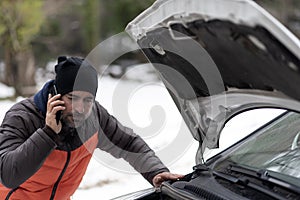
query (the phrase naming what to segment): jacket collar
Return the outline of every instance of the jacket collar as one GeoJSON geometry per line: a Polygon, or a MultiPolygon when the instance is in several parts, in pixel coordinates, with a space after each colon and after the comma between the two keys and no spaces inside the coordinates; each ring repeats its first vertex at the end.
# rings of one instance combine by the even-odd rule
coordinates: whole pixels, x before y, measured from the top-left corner
{"type": "Polygon", "coordinates": [[[48,96],[49,92],[52,87],[54,83],[54,80],[49,80],[51,81],[46,82],[42,89],[35,94],[34,97],[34,102],[38,108],[42,113],[45,117],[46,113],[47,107],[48,96]]]}

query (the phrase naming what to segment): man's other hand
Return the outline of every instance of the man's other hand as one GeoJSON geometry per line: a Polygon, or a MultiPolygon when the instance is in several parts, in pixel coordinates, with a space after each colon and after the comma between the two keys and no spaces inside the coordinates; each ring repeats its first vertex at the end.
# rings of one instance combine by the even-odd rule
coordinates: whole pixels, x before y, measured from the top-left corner
{"type": "Polygon", "coordinates": [[[163,183],[162,182],[169,180],[176,180],[184,177],[184,175],[175,174],[168,172],[163,172],[159,174],[158,174],[153,178],[152,182],[155,188],[156,187],[161,187],[159,186],[163,183]]]}

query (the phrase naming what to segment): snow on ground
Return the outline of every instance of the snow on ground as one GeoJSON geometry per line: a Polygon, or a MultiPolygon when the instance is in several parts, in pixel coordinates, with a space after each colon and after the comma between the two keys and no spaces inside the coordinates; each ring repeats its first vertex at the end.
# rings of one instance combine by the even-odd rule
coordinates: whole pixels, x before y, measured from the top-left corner
{"type": "MultiPolygon", "coordinates": [[[[186,128],[182,128],[183,125],[181,117],[169,95],[161,83],[151,81],[147,83],[136,81],[118,81],[111,78],[105,77],[100,79],[99,84],[98,94],[96,98],[110,113],[114,115],[125,125],[134,126],[134,130],[142,131],[144,126],[148,127],[146,135],[147,142],[155,151],[162,152],[161,158],[172,171],[183,174],[188,173],[192,170],[192,167],[195,163],[195,154],[197,149],[197,145],[193,140],[186,128]],[[188,146],[183,148],[179,148],[180,154],[171,157],[173,152],[163,153],[164,149],[176,136],[179,129],[184,130],[187,135],[183,135],[188,142],[188,146]],[[126,102],[124,111],[118,112],[119,107],[124,106],[121,102],[126,102]],[[158,120],[163,120],[161,125],[158,120]],[[154,133],[148,133],[153,129],[154,133]]],[[[124,194],[142,189],[151,187],[151,185],[140,175],[135,172],[127,165],[105,153],[97,151],[98,154],[92,158],[82,182],[72,198],[74,200],[87,199],[91,200],[96,199],[104,200],[113,198],[124,194]],[[101,161],[101,156],[107,158],[101,161]]],[[[8,101],[0,101],[1,110],[0,114],[0,122],[4,118],[5,112],[16,102],[8,101]]],[[[4,97],[11,95],[9,88],[3,86],[0,89],[4,97]]],[[[20,97],[17,101],[23,100],[20,97]]],[[[40,88],[43,85],[39,84],[40,88]]]]}
{"type": "Polygon", "coordinates": [[[14,94],[14,89],[10,87],[5,86],[4,84],[0,83],[0,98],[3,98],[11,96],[14,94]]]}
{"type": "MultiPolygon", "coordinates": [[[[184,174],[190,173],[195,162],[195,156],[198,145],[192,138],[184,124],[178,111],[168,93],[161,83],[151,80],[147,82],[119,81],[106,77],[102,77],[99,82],[99,87],[96,99],[112,114],[118,118],[123,124],[132,128],[136,133],[140,134],[163,161],[172,172],[184,174]]],[[[78,189],[72,197],[73,200],[89,199],[90,200],[109,199],[132,192],[151,187],[151,186],[143,177],[132,170],[124,161],[115,159],[103,152],[96,151],[89,165],[86,173],[78,189]]],[[[226,143],[232,142],[233,138],[240,135],[247,125],[247,129],[253,130],[262,124],[263,120],[267,121],[280,112],[268,110],[246,115],[252,122],[250,126],[246,124],[245,116],[236,119],[233,123],[226,125],[225,130],[226,134],[220,138],[225,144],[222,148],[230,145],[226,143]],[[239,126],[231,127],[236,124],[239,126]]],[[[15,102],[7,101],[0,101],[1,107],[0,118],[1,122],[5,113],[15,102]]],[[[10,96],[10,89],[0,85],[0,96],[10,96]]],[[[205,154],[211,156],[217,152],[215,152],[205,154]]]]}
{"type": "MultiPolygon", "coordinates": [[[[97,99],[108,111],[119,119],[123,124],[133,128],[135,132],[141,135],[151,147],[157,152],[162,152],[158,155],[170,169],[173,172],[185,174],[190,172],[195,164],[195,155],[197,148],[197,144],[193,140],[187,129],[180,126],[183,122],[180,115],[171,98],[161,83],[155,82],[146,82],[118,81],[103,76],[100,80],[97,99]],[[185,139],[190,142],[187,147],[177,147],[181,151],[181,155],[167,156],[163,151],[176,137],[179,129],[189,135],[184,135],[185,139]],[[142,127],[147,127],[151,130],[155,130],[153,134],[147,133],[145,134],[142,127]],[[155,121],[165,121],[160,128],[155,127],[155,121]],[[127,108],[122,113],[120,106],[127,108]]],[[[151,185],[140,175],[135,172],[124,162],[115,159],[103,152],[97,152],[91,162],[80,186],[73,196],[73,200],[86,199],[108,199],[132,192],[151,187],[151,185]],[[109,157],[105,159],[101,158],[109,157]]],[[[167,152],[171,155],[173,152],[167,152]]]]}

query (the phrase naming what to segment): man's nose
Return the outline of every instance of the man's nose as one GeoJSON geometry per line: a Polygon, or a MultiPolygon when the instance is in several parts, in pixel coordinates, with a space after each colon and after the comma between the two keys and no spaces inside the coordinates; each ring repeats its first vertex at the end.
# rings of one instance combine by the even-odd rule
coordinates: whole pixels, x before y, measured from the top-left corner
{"type": "Polygon", "coordinates": [[[82,114],[83,112],[84,114],[84,103],[81,101],[79,101],[73,104],[74,111],[75,110],[77,112],[82,114]]]}

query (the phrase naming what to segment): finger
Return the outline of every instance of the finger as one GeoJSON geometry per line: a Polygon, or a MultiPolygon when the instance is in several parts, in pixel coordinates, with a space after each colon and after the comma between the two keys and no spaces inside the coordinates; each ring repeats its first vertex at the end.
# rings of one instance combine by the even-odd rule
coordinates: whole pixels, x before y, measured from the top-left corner
{"type": "Polygon", "coordinates": [[[48,103],[50,105],[54,105],[55,103],[55,105],[59,104],[63,104],[65,102],[60,99],[61,95],[59,94],[57,95],[55,95],[51,97],[50,96],[49,94],[50,99],[49,97],[47,104],[48,103]]]}
{"type": "Polygon", "coordinates": [[[156,180],[156,182],[158,182],[159,183],[164,181],[164,178],[160,176],[158,176],[156,180]]]}
{"type": "Polygon", "coordinates": [[[50,107],[51,103],[57,99],[56,95],[52,96],[52,94],[48,94],[47,108],[48,107],[50,107]]]}
{"type": "Polygon", "coordinates": [[[183,176],[185,175],[178,174],[166,173],[162,173],[161,175],[164,180],[173,180],[181,178],[185,177],[183,176]]]}
{"type": "Polygon", "coordinates": [[[163,179],[159,176],[155,177],[155,179],[153,180],[153,184],[155,187],[159,187],[163,181],[163,179]]]}
{"type": "Polygon", "coordinates": [[[49,94],[48,99],[49,101],[53,101],[57,100],[61,98],[61,94],[57,94],[55,95],[49,94]],[[49,97],[50,97],[50,98],[49,99],[49,97]]]}
{"type": "Polygon", "coordinates": [[[51,102],[50,101],[50,106],[52,107],[61,106],[59,105],[64,105],[64,101],[60,100],[56,100],[51,102]]]}
{"type": "Polygon", "coordinates": [[[65,107],[63,106],[55,106],[52,110],[53,114],[55,114],[59,111],[61,111],[65,109],[65,107]]]}
{"type": "Polygon", "coordinates": [[[160,177],[167,178],[171,178],[175,176],[174,174],[167,172],[159,174],[162,176],[160,177]]]}
{"type": "Polygon", "coordinates": [[[63,110],[65,109],[64,103],[65,105],[65,102],[61,100],[56,100],[51,102],[50,100],[47,104],[47,112],[50,114],[55,114],[58,112],[56,111],[63,110]]]}
{"type": "Polygon", "coordinates": [[[185,175],[177,174],[172,174],[173,177],[177,179],[179,178],[183,178],[184,176],[185,175]]]}
{"type": "Polygon", "coordinates": [[[154,178],[153,183],[155,187],[159,187],[162,183],[163,182],[166,180],[170,180],[171,179],[169,174],[167,174],[163,173],[158,175],[154,178]]]}

